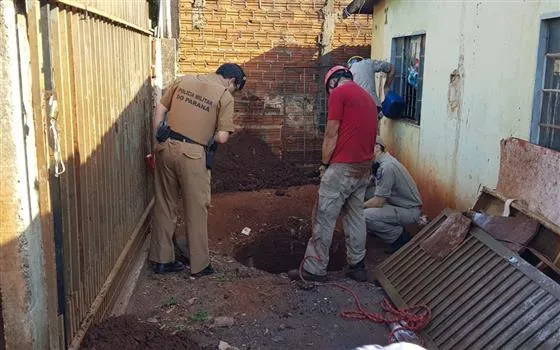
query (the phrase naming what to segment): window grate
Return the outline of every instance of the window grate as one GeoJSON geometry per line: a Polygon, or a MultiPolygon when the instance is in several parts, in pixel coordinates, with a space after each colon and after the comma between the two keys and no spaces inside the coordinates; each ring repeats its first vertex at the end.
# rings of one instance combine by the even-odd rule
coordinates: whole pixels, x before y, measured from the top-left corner
{"type": "Polygon", "coordinates": [[[538,128],[538,143],[539,145],[560,151],[560,18],[544,21],[546,32],[544,45],[545,49],[543,69],[544,69],[542,86],[540,86],[540,100],[536,101],[540,104],[540,108],[538,128]]]}
{"type": "Polygon", "coordinates": [[[395,67],[395,79],[393,83],[394,91],[401,95],[405,99],[406,107],[402,118],[418,124],[420,123],[422,100],[423,74],[425,54],[425,35],[415,35],[413,36],[398,37],[393,39],[392,62],[395,67]]]}

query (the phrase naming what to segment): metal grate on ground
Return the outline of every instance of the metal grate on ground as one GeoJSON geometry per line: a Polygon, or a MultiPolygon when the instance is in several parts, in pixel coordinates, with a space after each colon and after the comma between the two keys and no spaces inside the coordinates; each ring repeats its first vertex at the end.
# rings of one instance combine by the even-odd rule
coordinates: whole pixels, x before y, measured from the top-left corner
{"type": "Polygon", "coordinates": [[[428,349],[556,349],[560,347],[560,286],[479,228],[472,228],[462,244],[443,260],[436,260],[422,250],[420,243],[437,229],[452,211],[446,210],[419,233],[411,242],[380,265],[374,273],[395,304],[400,307],[422,304],[429,306],[432,311],[432,319],[425,333],[428,349]]]}

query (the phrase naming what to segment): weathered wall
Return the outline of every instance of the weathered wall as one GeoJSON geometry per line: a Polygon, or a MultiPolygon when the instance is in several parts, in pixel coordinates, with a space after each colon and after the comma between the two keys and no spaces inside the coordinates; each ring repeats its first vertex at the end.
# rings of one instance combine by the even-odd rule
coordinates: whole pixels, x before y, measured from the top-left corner
{"type": "MultiPolygon", "coordinates": [[[[560,2],[549,1],[511,2],[506,4],[487,2],[437,2],[388,0],[375,7],[374,26],[384,39],[382,48],[376,45],[373,53],[375,57],[389,58],[392,38],[420,31],[426,31],[423,101],[420,126],[385,119],[382,123],[382,134],[390,145],[390,149],[407,165],[418,182],[429,214],[433,216],[445,206],[452,206],[464,209],[474,202],[479,184],[496,187],[499,165],[500,139],[511,136],[528,139],[531,120],[533,91],[535,78],[538,40],[541,14],[560,10],[560,2]],[[382,22],[385,7],[387,11],[386,23],[382,22]]],[[[374,41],[382,38],[374,33],[374,41]]]]}
{"type": "Polygon", "coordinates": [[[161,44],[162,76],[163,86],[166,86],[170,84],[174,81],[176,77],[177,61],[177,54],[176,49],[177,43],[176,39],[170,39],[160,38],[161,44]]]}
{"type": "MultiPolygon", "coordinates": [[[[193,8],[193,1],[182,0],[180,4],[180,15],[179,72],[183,74],[214,71],[220,64],[230,61],[241,64],[248,75],[248,83],[236,102],[236,125],[256,131],[279,154],[291,161],[303,163],[317,162],[321,139],[318,122],[326,103],[321,92],[322,84],[318,84],[323,70],[319,66],[320,41],[324,19],[322,9],[326,1],[303,0],[298,2],[270,0],[227,1],[207,0],[203,8],[193,8]]],[[[334,4],[335,22],[332,50],[327,55],[332,64],[343,63],[352,55],[369,55],[371,39],[371,16],[363,15],[351,17],[343,21],[338,17],[348,1],[336,0],[334,4]]],[[[195,6],[202,1],[194,1],[195,6]]]]}
{"type": "Polygon", "coordinates": [[[41,227],[39,217],[38,193],[35,185],[37,177],[34,131],[31,107],[29,64],[30,58],[25,17],[17,11],[13,1],[5,0],[0,2],[0,125],[0,171],[2,175],[0,182],[0,293],[4,326],[4,339],[0,340],[0,347],[5,342],[6,349],[46,349],[48,343],[46,317],[46,289],[44,283],[44,270],[41,227]]]}

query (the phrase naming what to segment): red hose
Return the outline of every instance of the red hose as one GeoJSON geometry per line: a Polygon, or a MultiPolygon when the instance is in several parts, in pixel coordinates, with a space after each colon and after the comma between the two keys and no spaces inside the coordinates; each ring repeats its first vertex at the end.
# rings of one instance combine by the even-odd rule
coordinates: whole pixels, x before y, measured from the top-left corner
{"type": "MultiPolygon", "coordinates": [[[[429,307],[425,305],[417,305],[407,308],[400,309],[393,306],[389,299],[384,298],[380,305],[385,312],[384,314],[367,311],[361,304],[360,300],[356,293],[349,287],[339,283],[333,282],[327,282],[326,285],[337,287],[351,294],[354,299],[356,306],[356,310],[349,310],[341,311],[339,315],[343,318],[348,319],[368,320],[377,323],[389,324],[394,323],[398,323],[402,326],[390,332],[388,336],[388,343],[392,343],[392,339],[396,331],[403,329],[415,332],[419,332],[425,328],[429,323],[431,319],[431,311],[429,307]]],[[[299,275],[301,280],[307,283],[310,283],[303,278],[303,268],[304,262],[308,259],[314,259],[318,261],[323,261],[319,256],[309,256],[304,258],[300,264],[299,271],[299,275]]],[[[318,200],[317,199],[313,208],[312,215],[312,236],[316,230],[314,230],[318,200]]],[[[424,342],[421,336],[417,334],[423,345],[424,342]]],[[[315,240],[310,240],[315,246],[315,240]]],[[[315,251],[317,250],[314,245],[315,251]]]]}

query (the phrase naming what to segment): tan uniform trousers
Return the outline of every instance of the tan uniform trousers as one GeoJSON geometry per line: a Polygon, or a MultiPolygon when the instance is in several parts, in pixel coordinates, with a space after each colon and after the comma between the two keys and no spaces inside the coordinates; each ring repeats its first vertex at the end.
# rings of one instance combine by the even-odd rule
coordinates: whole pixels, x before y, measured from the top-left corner
{"type": "Polygon", "coordinates": [[[155,198],[153,221],[149,259],[154,262],[161,263],[167,263],[175,261],[174,246],[173,239],[177,221],[177,205],[181,194],[183,202],[191,268],[191,273],[198,273],[210,264],[208,243],[207,220],[211,194],[210,183],[211,173],[206,167],[206,161],[204,149],[199,145],[172,140],[168,140],[156,147],[155,198]]]}

